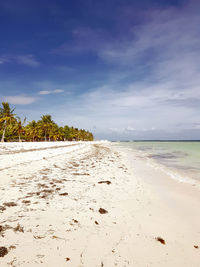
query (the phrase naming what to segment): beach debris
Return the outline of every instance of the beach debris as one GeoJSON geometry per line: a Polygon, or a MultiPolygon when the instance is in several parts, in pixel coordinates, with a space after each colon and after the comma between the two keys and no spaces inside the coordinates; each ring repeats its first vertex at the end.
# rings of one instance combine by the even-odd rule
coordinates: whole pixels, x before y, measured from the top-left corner
{"type": "Polygon", "coordinates": [[[198,245],[194,245],[194,248],[198,249],[200,247],[198,245]]]}
{"type": "Polygon", "coordinates": [[[22,203],[26,204],[30,204],[32,202],[29,200],[23,200],[22,203]]]}
{"type": "Polygon", "coordinates": [[[16,246],[12,245],[10,247],[9,245],[9,250],[14,249],[16,249],[16,246]]]}
{"type": "Polygon", "coordinates": [[[63,183],[63,181],[58,179],[53,179],[53,182],[56,183],[61,183],[59,184],[63,183]]]}
{"type": "Polygon", "coordinates": [[[20,232],[24,233],[24,230],[22,226],[20,226],[19,222],[15,228],[13,228],[14,232],[20,232]]]}
{"type": "Polygon", "coordinates": [[[41,198],[45,198],[49,195],[45,194],[41,196],[41,198]]]}
{"type": "Polygon", "coordinates": [[[61,193],[58,195],[63,196],[67,196],[68,194],[66,191],[65,193],[61,193]]]}
{"type": "Polygon", "coordinates": [[[67,240],[64,238],[62,238],[55,235],[54,236],[53,234],[52,239],[60,240],[58,239],[63,240],[67,240]]]}
{"type": "Polygon", "coordinates": [[[0,211],[2,212],[7,209],[3,206],[0,206],[0,211]]]}
{"type": "Polygon", "coordinates": [[[164,239],[160,237],[156,237],[156,240],[160,242],[161,244],[165,245],[166,243],[164,239]]]}
{"type": "Polygon", "coordinates": [[[105,184],[109,185],[112,183],[109,181],[99,181],[98,184],[100,184],[107,183],[105,184]]]}
{"type": "Polygon", "coordinates": [[[38,183],[37,185],[39,188],[44,187],[49,187],[47,185],[43,183],[44,184],[38,183]]]}
{"type": "MultiPolygon", "coordinates": [[[[37,193],[35,192],[28,192],[26,196],[23,198],[29,198],[35,195],[37,193]]],[[[38,195],[39,195],[39,194],[38,193],[38,195]]]]}
{"type": "Polygon", "coordinates": [[[6,202],[2,204],[7,207],[13,207],[18,205],[14,202],[6,202]]]}
{"type": "Polygon", "coordinates": [[[50,195],[54,193],[54,190],[50,189],[44,189],[44,190],[37,192],[36,191],[36,195],[40,196],[40,198],[46,198],[50,195]],[[42,194],[44,195],[39,195],[42,194]]]}
{"type": "Polygon", "coordinates": [[[33,236],[35,240],[36,239],[42,239],[46,237],[44,236],[33,236]]]}
{"type": "Polygon", "coordinates": [[[75,167],[79,167],[79,164],[75,162],[71,162],[69,163],[75,167]]]}
{"type": "Polygon", "coordinates": [[[72,173],[70,174],[80,176],[83,175],[88,175],[84,173],[74,172],[76,173],[72,173]]]}
{"type": "Polygon", "coordinates": [[[100,225],[99,224],[96,220],[95,223],[96,225],[100,225]]]}
{"type": "Polygon", "coordinates": [[[70,258],[68,257],[65,258],[66,261],[70,261],[70,258]]]}
{"type": "Polygon", "coordinates": [[[78,223],[78,220],[74,219],[73,218],[74,223],[78,223]]]}
{"type": "Polygon", "coordinates": [[[45,189],[41,191],[41,193],[45,193],[50,194],[54,192],[54,190],[50,189],[45,189]]]}
{"type": "Polygon", "coordinates": [[[100,208],[99,211],[100,214],[104,214],[108,213],[108,211],[102,208],[100,208]]]}
{"type": "Polygon", "coordinates": [[[8,249],[5,247],[0,247],[0,257],[3,257],[8,254],[8,249]]]}

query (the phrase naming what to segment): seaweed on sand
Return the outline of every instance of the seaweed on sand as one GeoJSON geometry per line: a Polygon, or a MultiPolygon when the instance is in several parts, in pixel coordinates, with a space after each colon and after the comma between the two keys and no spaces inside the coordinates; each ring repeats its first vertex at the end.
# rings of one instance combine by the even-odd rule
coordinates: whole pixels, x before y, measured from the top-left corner
{"type": "Polygon", "coordinates": [[[108,213],[108,211],[102,208],[100,208],[99,211],[100,214],[104,214],[108,213]]]}
{"type": "Polygon", "coordinates": [[[156,237],[156,240],[160,242],[161,244],[165,245],[166,243],[164,239],[160,237],[156,237]]]}
{"type": "Polygon", "coordinates": [[[99,181],[98,184],[101,184],[106,183],[108,185],[112,183],[109,181],[99,181]]]}
{"type": "Polygon", "coordinates": [[[14,202],[6,202],[2,204],[7,207],[13,207],[18,205],[14,202]]]}
{"type": "Polygon", "coordinates": [[[18,223],[16,227],[12,229],[15,231],[13,232],[20,232],[24,233],[24,230],[22,226],[18,223]]]}
{"type": "Polygon", "coordinates": [[[0,247],[0,257],[3,257],[8,254],[8,249],[5,247],[0,247]]]}

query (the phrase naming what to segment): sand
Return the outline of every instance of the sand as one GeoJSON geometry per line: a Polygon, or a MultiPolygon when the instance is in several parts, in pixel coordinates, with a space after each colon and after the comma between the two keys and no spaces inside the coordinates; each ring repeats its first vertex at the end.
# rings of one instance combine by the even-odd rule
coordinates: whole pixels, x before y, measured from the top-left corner
{"type": "Polygon", "coordinates": [[[84,266],[88,267],[107,266],[200,266],[200,234],[200,214],[199,210],[200,198],[199,190],[194,185],[179,182],[170,178],[166,172],[149,164],[148,160],[139,153],[133,152],[128,149],[118,147],[108,142],[48,142],[46,143],[26,143],[0,144],[0,266],[53,266],[84,266]]]}

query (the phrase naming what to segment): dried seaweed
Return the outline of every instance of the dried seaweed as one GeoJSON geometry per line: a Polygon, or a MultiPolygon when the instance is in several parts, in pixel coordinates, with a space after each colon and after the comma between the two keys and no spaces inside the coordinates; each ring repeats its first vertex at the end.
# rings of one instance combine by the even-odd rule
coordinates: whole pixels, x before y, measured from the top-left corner
{"type": "Polygon", "coordinates": [[[100,208],[99,211],[100,214],[104,214],[108,213],[108,211],[102,208],[100,208]]]}
{"type": "Polygon", "coordinates": [[[5,247],[0,247],[0,257],[3,257],[8,254],[8,249],[5,247]]]}
{"type": "Polygon", "coordinates": [[[166,243],[164,239],[160,237],[156,237],[156,240],[160,242],[161,244],[165,245],[166,243]]]}
{"type": "Polygon", "coordinates": [[[2,204],[7,207],[13,207],[18,205],[14,202],[6,202],[2,204]]]}
{"type": "Polygon", "coordinates": [[[109,185],[112,183],[109,181],[99,181],[98,184],[100,184],[107,183],[105,184],[109,185]]]}

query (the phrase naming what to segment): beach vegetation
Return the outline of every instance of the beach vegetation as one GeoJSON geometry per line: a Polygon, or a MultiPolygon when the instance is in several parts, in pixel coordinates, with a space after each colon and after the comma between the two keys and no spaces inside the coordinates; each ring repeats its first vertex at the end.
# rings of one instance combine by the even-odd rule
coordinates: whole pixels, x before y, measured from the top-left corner
{"type": "Polygon", "coordinates": [[[2,102],[2,107],[0,107],[0,124],[2,131],[1,138],[1,142],[4,142],[6,131],[7,127],[13,123],[15,119],[13,118],[15,118],[14,109],[11,109],[11,108],[8,102],[2,102]]]}
{"type": "Polygon", "coordinates": [[[1,142],[8,141],[6,142],[13,141],[33,141],[31,142],[38,141],[92,141],[94,138],[92,133],[83,129],[74,128],[67,125],[63,126],[59,126],[52,118],[49,114],[41,116],[40,120],[36,121],[36,120],[29,121],[28,122],[26,118],[22,119],[14,113],[15,108],[11,108],[8,102],[2,102],[2,106],[0,108],[0,134],[1,142]]]}

